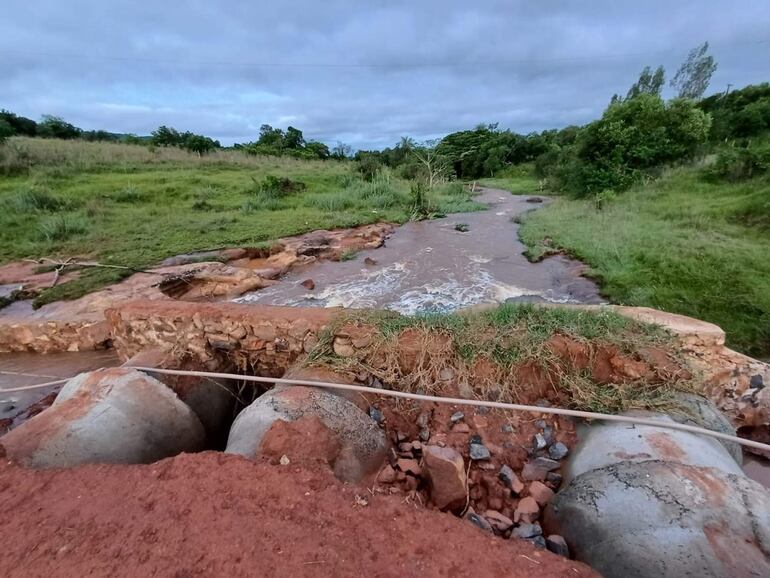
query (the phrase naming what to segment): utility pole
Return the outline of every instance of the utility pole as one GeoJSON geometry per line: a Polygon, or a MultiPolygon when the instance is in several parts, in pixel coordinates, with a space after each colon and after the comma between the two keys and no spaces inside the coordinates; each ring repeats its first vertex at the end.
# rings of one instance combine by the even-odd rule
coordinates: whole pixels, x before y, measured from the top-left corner
{"type": "Polygon", "coordinates": [[[733,85],[730,83],[727,84],[727,89],[725,93],[725,95],[729,94],[729,92],[731,88],[733,85]]]}

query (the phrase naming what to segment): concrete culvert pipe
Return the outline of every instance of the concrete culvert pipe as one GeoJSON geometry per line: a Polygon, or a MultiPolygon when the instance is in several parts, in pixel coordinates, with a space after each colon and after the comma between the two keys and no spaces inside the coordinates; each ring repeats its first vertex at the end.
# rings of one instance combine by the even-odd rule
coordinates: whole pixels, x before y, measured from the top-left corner
{"type": "Polygon", "coordinates": [[[356,482],[366,475],[377,470],[384,461],[387,449],[387,441],[384,433],[373,419],[349,400],[324,390],[301,386],[278,386],[260,397],[237,416],[230,431],[226,452],[238,454],[251,458],[261,455],[261,442],[271,427],[277,420],[292,421],[305,417],[316,417],[336,435],[341,445],[339,455],[332,465],[336,476],[344,481],[356,482]]]}
{"type": "Polygon", "coordinates": [[[36,468],[68,467],[89,463],[113,463],[132,464],[149,463],[184,452],[201,451],[205,442],[205,431],[199,419],[167,386],[146,374],[131,368],[109,368],[78,375],[65,384],[52,406],[0,438],[0,444],[4,447],[7,457],[18,463],[36,468]]]}
{"type": "MultiPolygon", "coordinates": [[[[744,475],[735,458],[735,448],[730,444],[687,432],[642,425],[607,422],[578,428],[578,442],[565,468],[563,486],[546,509],[545,528],[563,535],[576,558],[590,565],[604,576],[624,578],[770,576],[770,492],[744,475]]],[[[693,423],[722,431],[731,429],[727,421],[709,401],[695,396],[683,396],[683,400],[693,423]]],[[[669,416],[646,412],[646,416],[665,423],[673,420],[669,416]]]]}

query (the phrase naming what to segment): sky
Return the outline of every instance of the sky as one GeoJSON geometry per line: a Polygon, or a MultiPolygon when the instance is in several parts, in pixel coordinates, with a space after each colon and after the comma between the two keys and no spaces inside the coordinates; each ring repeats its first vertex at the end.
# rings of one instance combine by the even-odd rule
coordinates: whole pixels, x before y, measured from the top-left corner
{"type": "Polygon", "coordinates": [[[691,49],[707,40],[719,65],[707,93],[770,80],[770,3],[766,1],[656,0],[629,2],[596,0],[566,1],[418,0],[360,1],[158,0],[4,0],[0,25],[0,107],[37,120],[43,113],[57,115],[82,128],[147,135],[161,124],[210,136],[226,144],[255,140],[262,123],[282,128],[292,125],[304,131],[305,137],[333,144],[341,140],[356,149],[392,146],[403,135],[422,141],[489,122],[522,133],[585,123],[599,117],[614,92],[624,94],[645,65],[664,65],[670,79],[691,49]]]}

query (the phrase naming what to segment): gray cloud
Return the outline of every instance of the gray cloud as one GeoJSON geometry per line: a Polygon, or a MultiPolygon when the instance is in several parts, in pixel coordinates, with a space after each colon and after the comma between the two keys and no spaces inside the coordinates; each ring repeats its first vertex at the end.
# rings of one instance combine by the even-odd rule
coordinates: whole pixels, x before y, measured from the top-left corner
{"type": "Polygon", "coordinates": [[[755,2],[737,7],[724,2],[652,0],[632,6],[612,1],[575,2],[481,1],[475,3],[440,0],[373,2],[336,1],[230,2],[179,1],[6,0],[0,25],[0,106],[37,119],[43,113],[58,114],[81,127],[147,134],[161,123],[206,134],[228,143],[253,139],[261,124],[296,125],[308,136],[332,143],[339,139],[358,147],[387,147],[406,134],[422,140],[489,121],[522,133],[585,122],[600,115],[613,92],[625,92],[643,66],[663,64],[671,76],[690,48],[708,39],[720,66],[712,81],[711,91],[768,80],[770,3],[755,2]]]}

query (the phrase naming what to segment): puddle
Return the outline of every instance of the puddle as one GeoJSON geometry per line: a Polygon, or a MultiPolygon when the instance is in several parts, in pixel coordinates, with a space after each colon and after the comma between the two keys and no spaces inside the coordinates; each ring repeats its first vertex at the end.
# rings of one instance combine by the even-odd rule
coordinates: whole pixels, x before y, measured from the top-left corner
{"type": "Polygon", "coordinates": [[[483,303],[502,302],[506,300],[566,303],[602,303],[598,288],[591,280],[581,276],[584,265],[558,255],[536,264],[531,263],[522,255],[526,247],[518,240],[518,225],[510,220],[534,207],[525,201],[529,196],[515,196],[501,190],[485,189],[476,199],[490,206],[487,211],[459,214],[436,220],[408,223],[398,228],[381,249],[360,252],[354,259],[343,262],[324,261],[289,273],[277,285],[239,297],[236,302],[300,306],[371,308],[385,308],[408,314],[420,312],[444,312],[483,303]],[[316,289],[309,291],[300,284],[307,279],[312,279],[316,289]],[[456,231],[454,226],[461,223],[468,225],[468,232],[456,231]]]}
{"type": "Polygon", "coordinates": [[[61,386],[18,392],[6,393],[2,390],[28,385],[44,383],[70,377],[79,373],[103,367],[115,366],[121,364],[113,350],[43,354],[31,353],[0,353],[0,420],[11,420],[13,427],[24,420],[26,411],[52,393],[59,390],[61,386]]]}

